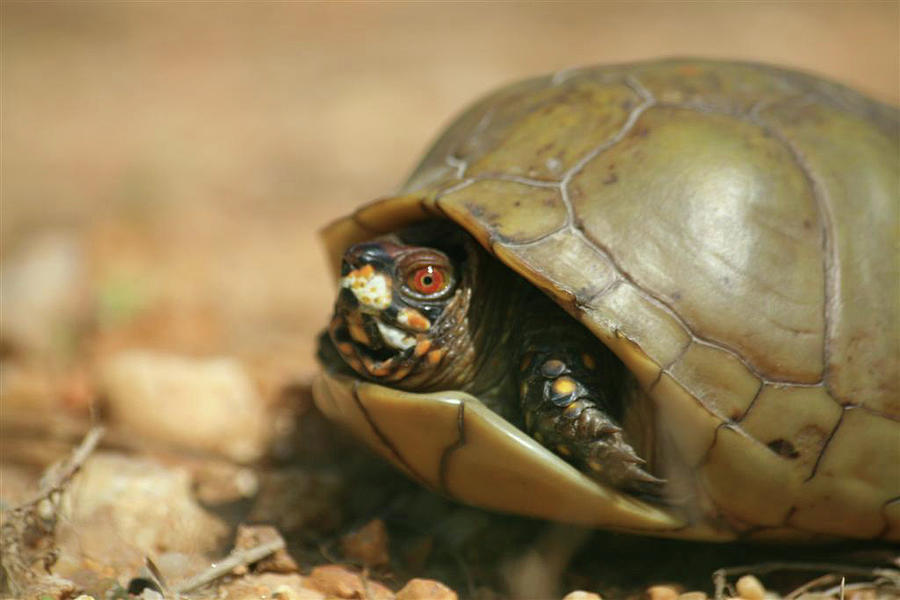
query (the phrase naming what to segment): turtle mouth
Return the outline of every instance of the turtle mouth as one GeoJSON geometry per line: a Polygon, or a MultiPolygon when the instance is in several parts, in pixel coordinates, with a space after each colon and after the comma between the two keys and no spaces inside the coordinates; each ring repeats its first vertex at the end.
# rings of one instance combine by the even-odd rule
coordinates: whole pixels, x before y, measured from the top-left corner
{"type": "Polygon", "coordinates": [[[329,327],[330,337],[341,356],[355,371],[369,378],[391,381],[396,381],[407,376],[416,365],[418,361],[432,346],[422,332],[411,331],[395,319],[391,319],[388,310],[378,312],[363,310],[347,290],[342,290],[335,308],[335,315],[329,327]]]}

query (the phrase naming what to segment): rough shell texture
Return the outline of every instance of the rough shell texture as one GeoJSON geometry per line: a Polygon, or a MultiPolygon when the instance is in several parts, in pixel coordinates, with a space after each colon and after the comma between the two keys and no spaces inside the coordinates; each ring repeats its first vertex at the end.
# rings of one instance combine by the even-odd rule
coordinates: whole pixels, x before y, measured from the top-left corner
{"type": "MultiPolygon", "coordinates": [[[[900,193],[898,112],[834,84],[806,75],[761,65],[676,60],[614,67],[576,69],[506,87],[469,108],[436,143],[397,197],[370,204],[325,231],[330,254],[337,261],[346,245],[424,218],[439,216],[455,220],[501,260],[555,298],[621,358],[643,386],[655,414],[661,468],[689,509],[671,514],[680,535],[696,537],[790,537],[816,535],[900,539],[900,193]]],[[[628,521],[600,519],[597,524],[629,528],[628,521]]],[[[654,526],[634,522],[638,531],[654,526]]]]}

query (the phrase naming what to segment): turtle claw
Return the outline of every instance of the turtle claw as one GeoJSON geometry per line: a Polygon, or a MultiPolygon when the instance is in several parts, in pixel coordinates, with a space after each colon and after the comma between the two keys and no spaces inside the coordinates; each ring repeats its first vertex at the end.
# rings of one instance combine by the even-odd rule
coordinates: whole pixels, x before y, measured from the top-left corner
{"type": "Polygon", "coordinates": [[[590,443],[589,457],[586,461],[591,477],[602,483],[632,492],[653,497],[660,497],[665,480],[656,477],[645,470],[646,461],[637,455],[633,448],[625,441],[621,434],[616,434],[605,440],[597,440],[590,443]]]}

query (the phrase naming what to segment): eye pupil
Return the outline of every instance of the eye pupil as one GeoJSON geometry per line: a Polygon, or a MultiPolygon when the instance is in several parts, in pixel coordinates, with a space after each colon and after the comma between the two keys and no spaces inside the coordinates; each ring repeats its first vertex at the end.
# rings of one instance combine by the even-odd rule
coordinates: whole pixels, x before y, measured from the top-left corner
{"type": "Polygon", "coordinates": [[[430,295],[442,292],[447,286],[448,282],[441,268],[433,265],[429,265],[418,269],[409,277],[408,282],[409,287],[416,292],[421,294],[430,295]]]}

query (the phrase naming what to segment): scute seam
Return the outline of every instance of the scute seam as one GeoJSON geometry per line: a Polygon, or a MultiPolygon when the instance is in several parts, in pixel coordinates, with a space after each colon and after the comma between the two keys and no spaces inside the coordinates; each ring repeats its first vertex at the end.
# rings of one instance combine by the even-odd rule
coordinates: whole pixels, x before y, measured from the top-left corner
{"type": "Polygon", "coordinates": [[[449,466],[448,464],[453,452],[465,445],[466,441],[465,430],[465,402],[459,402],[457,413],[457,424],[458,436],[456,441],[445,448],[441,456],[439,464],[439,483],[441,492],[451,497],[452,494],[447,486],[447,473],[449,466]]]}
{"type": "Polygon", "coordinates": [[[821,461],[828,449],[833,438],[840,427],[847,411],[856,408],[854,407],[843,407],[837,422],[825,440],[813,466],[809,476],[802,482],[805,483],[813,479],[817,473],[821,461]]]}
{"type": "Polygon", "coordinates": [[[398,450],[390,440],[379,428],[372,418],[369,412],[362,402],[359,396],[358,389],[360,381],[354,378],[352,388],[352,392],[354,400],[368,423],[380,440],[392,453],[396,458],[399,463],[403,465],[419,484],[429,489],[432,487],[409,463],[398,450]]]}

